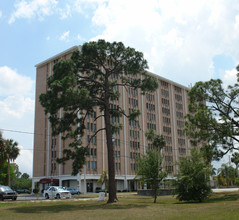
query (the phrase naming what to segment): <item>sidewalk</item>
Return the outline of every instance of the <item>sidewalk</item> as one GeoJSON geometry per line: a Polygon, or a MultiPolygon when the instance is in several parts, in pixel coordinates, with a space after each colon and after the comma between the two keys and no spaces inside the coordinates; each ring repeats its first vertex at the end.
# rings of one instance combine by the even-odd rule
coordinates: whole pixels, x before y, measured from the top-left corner
{"type": "Polygon", "coordinates": [[[212,189],[213,192],[229,192],[238,191],[239,189],[239,188],[218,188],[216,189],[212,189]]]}

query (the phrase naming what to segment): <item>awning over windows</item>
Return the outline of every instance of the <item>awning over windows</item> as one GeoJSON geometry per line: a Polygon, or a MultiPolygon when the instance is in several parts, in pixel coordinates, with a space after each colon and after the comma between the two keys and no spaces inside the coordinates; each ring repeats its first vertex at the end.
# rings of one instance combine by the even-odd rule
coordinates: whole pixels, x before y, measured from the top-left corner
{"type": "Polygon", "coordinates": [[[39,182],[42,184],[50,183],[59,184],[59,179],[55,179],[51,178],[53,179],[49,178],[43,178],[42,180],[41,178],[39,182]]]}

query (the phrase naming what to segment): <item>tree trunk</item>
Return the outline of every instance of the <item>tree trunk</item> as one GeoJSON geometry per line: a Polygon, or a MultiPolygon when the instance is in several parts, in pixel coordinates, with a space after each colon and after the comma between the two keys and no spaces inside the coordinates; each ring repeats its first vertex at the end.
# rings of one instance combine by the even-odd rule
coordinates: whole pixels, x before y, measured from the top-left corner
{"type": "Polygon", "coordinates": [[[112,138],[112,134],[110,120],[110,116],[106,109],[105,114],[106,133],[107,144],[108,156],[108,161],[109,179],[109,194],[108,203],[112,203],[117,201],[116,191],[115,174],[115,168],[114,155],[112,138]]]}
{"type": "Polygon", "coordinates": [[[110,105],[109,100],[109,90],[108,77],[106,74],[105,83],[106,87],[105,96],[105,109],[104,115],[106,130],[107,149],[108,151],[108,166],[109,182],[108,187],[109,185],[109,192],[108,203],[112,203],[118,201],[116,193],[115,171],[115,165],[114,154],[112,137],[112,133],[110,119],[110,114],[109,109],[110,105]]]}
{"type": "Polygon", "coordinates": [[[11,187],[10,184],[10,159],[8,157],[8,186],[11,187]]]}
{"type": "Polygon", "coordinates": [[[154,185],[154,203],[156,203],[157,197],[157,187],[156,183],[157,185],[157,181],[154,185]]]}

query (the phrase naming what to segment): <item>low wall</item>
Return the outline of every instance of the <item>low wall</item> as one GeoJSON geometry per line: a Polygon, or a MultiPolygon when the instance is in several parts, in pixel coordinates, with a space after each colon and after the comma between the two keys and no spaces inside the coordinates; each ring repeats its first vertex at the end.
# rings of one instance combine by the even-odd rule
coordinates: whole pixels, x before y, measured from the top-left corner
{"type": "MultiPolygon", "coordinates": [[[[153,196],[153,190],[149,189],[141,189],[143,190],[138,190],[137,193],[138,195],[145,196],[153,196]]],[[[161,196],[168,195],[172,195],[173,189],[160,189],[158,195],[161,196]]]]}

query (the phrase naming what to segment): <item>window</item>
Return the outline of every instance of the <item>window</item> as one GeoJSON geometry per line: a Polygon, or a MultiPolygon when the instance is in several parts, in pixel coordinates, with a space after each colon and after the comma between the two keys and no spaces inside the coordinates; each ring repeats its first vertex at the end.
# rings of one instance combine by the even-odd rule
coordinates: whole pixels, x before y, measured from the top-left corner
{"type": "Polygon", "coordinates": [[[168,133],[166,134],[171,134],[171,127],[169,127],[163,126],[163,132],[168,133]]]}
{"type": "Polygon", "coordinates": [[[179,93],[183,92],[182,91],[182,89],[176,86],[174,86],[175,91],[179,93]]]}
{"type": "Polygon", "coordinates": [[[185,146],[185,139],[179,138],[178,139],[178,144],[181,146],[185,146]]]}
{"type": "Polygon", "coordinates": [[[173,162],[173,156],[165,156],[165,161],[171,163],[173,162]]]}
{"type": "Polygon", "coordinates": [[[164,88],[168,88],[168,83],[164,81],[161,80],[160,84],[161,82],[161,86],[166,87],[164,88]]]}
{"type": "Polygon", "coordinates": [[[177,94],[175,94],[175,99],[178,101],[182,101],[182,96],[177,94]]]}
{"type": "Polygon", "coordinates": [[[161,92],[164,97],[169,97],[169,91],[164,89],[161,89],[161,92]]]}
{"type": "Polygon", "coordinates": [[[165,148],[165,152],[170,153],[172,153],[172,146],[166,146],[165,148]]]}
{"type": "Polygon", "coordinates": [[[179,154],[181,154],[185,155],[186,153],[186,148],[179,148],[179,154]]]}
{"type": "Polygon", "coordinates": [[[176,117],[181,118],[183,118],[183,113],[178,111],[176,111],[176,117]]]}
{"type": "Polygon", "coordinates": [[[178,110],[182,110],[183,109],[183,105],[179,103],[176,102],[176,109],[178,110]]]}
{"type": "Polygon", "coordinates": [[[162,109],[162,113],[168,115],[170,115],[170,109],[166,108],[163,107],[162,109]]]}
{"type": "Polygon", "coordinates": [[[168,173],[172,173],[173,171],[173,166],[166,166],[166,169],[168,173]]]}

